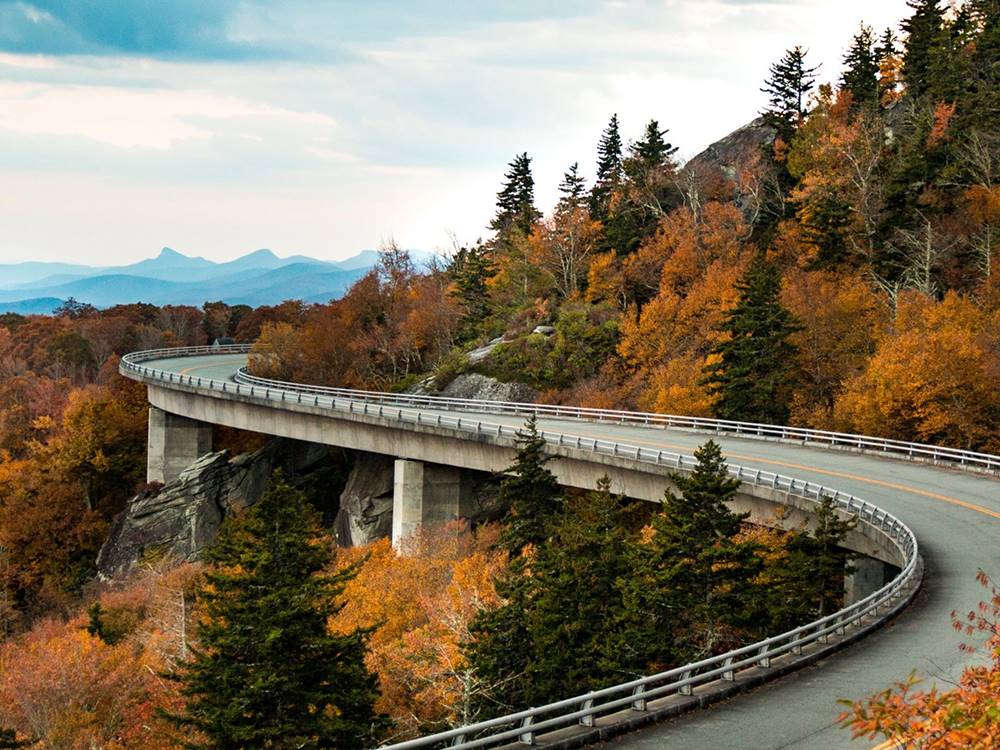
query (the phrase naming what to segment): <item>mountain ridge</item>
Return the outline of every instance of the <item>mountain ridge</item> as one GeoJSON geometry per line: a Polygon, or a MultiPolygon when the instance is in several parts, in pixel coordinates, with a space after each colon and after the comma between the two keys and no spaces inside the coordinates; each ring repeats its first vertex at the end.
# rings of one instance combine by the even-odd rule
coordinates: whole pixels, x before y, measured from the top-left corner
{"type": "Polygon", "coordinates": [[[279,303],[287,299],[333,299],[341,297],[353,283],[376,264],[379,254],[369,248],[341,261],[325,261],[299,254],[282,258],[269,248],[261,248],[228,261],[217,262],[198,256],[188,255],[164,246],[156,256],[125,265],[98,266],[30,261],[24,263],[0,264],[0,312],[50,313],[68,298],[100,307],[136,302],[200,305],[207,301],[221,300],[231,304],[248,304],[255,306],[279,303]]]}

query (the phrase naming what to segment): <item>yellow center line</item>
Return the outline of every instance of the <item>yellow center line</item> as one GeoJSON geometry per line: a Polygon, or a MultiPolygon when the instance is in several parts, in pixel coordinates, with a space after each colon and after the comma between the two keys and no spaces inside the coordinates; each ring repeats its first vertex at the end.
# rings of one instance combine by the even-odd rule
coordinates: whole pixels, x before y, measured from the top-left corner
{"type": "MultiPolygon", "coordinates": [[[[840,478],[844,478],[890,489],[898,490],[930,498],[961,507],[995,518],[1000,520],[1000,512],[949,496],[901,484],[850,473],[818,468],[806,465],[764,458],[757,456],[737,454],[727,454],[728,458],[739,460],[748,460],[776,466],[807,471],[840,478]]],[[[689,446],[627,438],[626,441],[649,446],[684,451],[691,451],[689,446]]],[[[592,439],[608,439],[592,435],[580,433],[582,437],[588,437],[592,439]]]]}

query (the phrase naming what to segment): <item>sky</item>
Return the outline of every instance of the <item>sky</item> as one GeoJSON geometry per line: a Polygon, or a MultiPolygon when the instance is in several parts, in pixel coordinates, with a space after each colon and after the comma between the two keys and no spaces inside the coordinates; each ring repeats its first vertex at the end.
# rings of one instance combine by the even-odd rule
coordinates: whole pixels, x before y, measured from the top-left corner
{"type": "Polygon", "coordinates": [[[906,13],[906,0],[241,0],[0,0],[0,262],[52,260],[101,264],[126,263],[155,255],[163,246],[221,261],[261,248],[336,261],[393,238],[404,247],[433,250],[485,236],[506,164],[523,150],[532,155],[539,208],[551,209],[562,172],[575,161],[592,178],[597,140],[612,113],[618,113],[625,139],[637,138],[646,122],[656,118],[686,158],[752,119],[765,103],[759,89],[769,67],[787,48],[801,43],[825,80],[837,80],[843,51],[862,20],[878,29],[895,26],[906,13]]]}

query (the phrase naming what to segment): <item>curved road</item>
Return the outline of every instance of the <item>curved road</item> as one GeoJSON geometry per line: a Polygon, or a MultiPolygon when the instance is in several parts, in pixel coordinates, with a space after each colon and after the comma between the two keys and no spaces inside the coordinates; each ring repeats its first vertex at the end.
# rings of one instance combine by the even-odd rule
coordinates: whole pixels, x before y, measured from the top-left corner
{"type": "MultiPolygon", "coordinates": [[[[975,658],[958,649],[964,638],[950,627],[950,612],[971,610],[986,594],[974,579],[979,568],[1000,577],[1000,479],[893,459],[779,443],[712,435],[733,462],[753,468],[775,471],[853,493],[895,514],[915,532],[926,564],[923,590],[896,622],[833,657],[751,692],[666,723],[623,736],[608,745],[652,750],[668,747],[672,750],[832,750],[847,747],[870,748],[873,742],[851,741],[849,733],[837,726],[838,699],[858,699],[889,686],[914,671],[945,688],[957,679],[963,666],[975,658]]],[[[710,436],[681,430],[540,418],[538,427],[591,438],[613,439],[644,447],[690,453],[710,436]]],[[[143,363],[163,370],[221,380],[231,380],[237,368],[245,363],[246,355],[214,355],[157,360],[143,363]]],[[[523,421],[518,417],[483,413],[483,419],[517,426],[523,421]]]]}

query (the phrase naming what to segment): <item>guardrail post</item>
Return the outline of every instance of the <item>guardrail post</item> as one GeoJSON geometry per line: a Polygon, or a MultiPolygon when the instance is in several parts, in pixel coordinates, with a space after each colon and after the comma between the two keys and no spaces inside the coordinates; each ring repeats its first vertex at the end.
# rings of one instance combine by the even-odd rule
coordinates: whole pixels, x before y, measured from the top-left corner
{"type": "MultiPolygon", "coordinates": [[[[593,712],[589,712],[580,717],[579,724],[583,726],[592,727],[594,726],[595,716],[593,712]]],[[[594,698],[587,698],[581,705],[580,710],[585,711],[590,711],[594,705],[594,698]]]]}
{"type": "Polygon", "coordinates": [[[771,659],[769,653],[769,646],[765,645],[759,649],[758,654],[757,666],[765,668],[770,668],[771,664],[771,659]]]}
{"type": "MultiPolygon", "coordinates": [[[[678,689],[678,694],[685,695],[689,696],[693,694],[693,686],[689,683],[681,685],[678,689]]],[[[692,677],[692,673],[689,669],[682,674],[682,680],[688,680],[692,677]]]]}
{"type": "MultiPolygon", "coordinates": [[[[722,679],[728,681],[735,681],[735,672],[730,668],[723,672],[722,679]]],[[[731,667],[733,661],[731,657],[725,660],[723,664],[724,667],[731,667]]]]}
{"type": "Polygon", "coordinates": [[[530,729],[534,722],[534,716],[527,716],[521,721],[521,730],[529,730],[519,734],[519,742],[531,746],[535,745],[535,734],[530,729]]]}
{"type": "Polygon", "coordinates": [[[633,689],[632,694],[633,700],[631,704],[631,709],[635,711],[647,711],[647,702],[645,696],[645,685],[638,685],[633,689]]]}
{"type": "Polygon", "coordinates": [[[452,742],[451,746],[455,747],[460,745],[464,743],[467,735],[461,734],[455,737],[452,742]]]}

